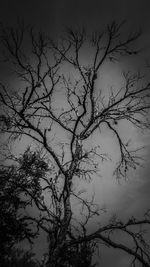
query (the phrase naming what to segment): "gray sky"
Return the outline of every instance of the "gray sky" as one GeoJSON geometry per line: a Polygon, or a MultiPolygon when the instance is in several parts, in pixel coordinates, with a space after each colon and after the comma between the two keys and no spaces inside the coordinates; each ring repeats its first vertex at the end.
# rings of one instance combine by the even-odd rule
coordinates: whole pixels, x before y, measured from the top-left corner
{"type": "Polygon", "coordinates": [[[109,21],[113,19],[123,19],[125,18],[133,24],[141,24],[147,32],[149,30],[150,23],[149,18],[150,1],[146,0],[140,1],[132,0],[112,0],[114,1],[108,0],[103,1],[95,0],[92,1],[88,0],[81,0],[83,1],[75,0],[66,0],[62,1],[58,0],[47,1],[49,0],[42,1],[38,1],[34,0],[30,1],[22,1],[16,0],[12,1],[8,0],[2,0],[0,12],[1,16],[1,20],[12,23],[14,22],[17,16],[24,17],[25,21],[40,27],[44,29],[54,29],[54,26],[60,27],[64,24],[67,24],[81,22],[87,23],[90,28],[93,25],[101,25],[105,21],[109,21]]]}
{"type": "MultiPolygon", "coordinates": [[[[141,26],[143,30],[143,36],[138,45],[143,47],[143,51],[141,57],[137,61],[131,62],[126,61],[126,66],[134,70],[137,66],[140,68],[148,57],[150,62],[150,1],[148,0],[139,1],[135,0],[120,0],[112,1],[106,0],[100,1],[92,0],[74,1],[70,0],[58,1],[60,0],[46,1],[28,0],[24,1],[16,0],[12,1],[8,0],[2,0],[0,6],[0,15],[1,21],[10,25],[14,25],[17,17],[24,18],[24,21],[55,36],[61,35],[62,30],[65,25],[69,26],[83,23],[90,29],[101,28],[104,24],[109,22],[114,19],[126,19],[129,25],[127,31],[141,26]]],[[[111,168],[109,172],[104,167],[102,180],[97,180],[95,184],[95,190],[98,190],[97,195],[97,201],[108,206],[108,211],[118,213],[124,216],[127,216],[134,213],[139,214],[150,205],[150,179],[149,175],[150,171],[150,135],[148,131],[144,135],[132,128],[128,133],[134,139],[135,145],[145,145],[146,147],[145,153],[147,156],[144,164],[144,168],[131,174],[128,181],[118,185],[115,180],[111,175],[111,168]],[[99,188],[96,184],[101,183],[99,188]]],[[[128,259],[125,254],[117,254],[113,251],[103,250],[104,256],[106,262],[102,259],[101,266],[110,267],[126,267],[128,259]]],[[[103,136],[105,144],[109,144],[110,140],[110,136],[103,136]]],[[[126,130],[122,126],[122,131],[126,130]]]]}

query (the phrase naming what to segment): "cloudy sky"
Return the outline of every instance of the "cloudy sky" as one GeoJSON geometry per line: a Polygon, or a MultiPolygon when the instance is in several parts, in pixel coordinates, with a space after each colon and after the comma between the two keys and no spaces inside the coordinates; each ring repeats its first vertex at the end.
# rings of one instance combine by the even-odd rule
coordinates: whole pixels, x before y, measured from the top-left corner
{"type": "MultiPolygon", "coordinates": [[[[137,27],[141,26],[143,31],[143,35],[138,45],[142,47],[141,57],[136,61],[126,63],[130,69],[136,70],[137,66],[141,69],[148,60],[148,58],[150,63],[150,1],[148,0],[139,1],[135,0],[119,0],[113,1],[105,0],[101,1],[91,0],[75,0],[57,0],[53,1],[43,0],[44,1],[30,0],[23,1],[17,0],[1,0],[0,9],[0,20],[8,25],[12,25],[16,23],[16,18],[19,17],[24,19],[25,23],[32,25],[55,36],[60,36],[65,26],[76,25],[81,23],[91,30],[97,28],[101,28],[107,23],[112,21],[113,19],[120,20],[126,19],[128,24],[127,32],[131,29],[137,29],[137,27]]],[[[129,176],[129,180],[118,185],[115,180],[111,176],[111,169],[103,170],[103,176],[100,181],[98,179],[94,186],[97,193],[97,201],[106,205],[109,211],[125,215],[134,214],[140,214],[149,206],[150,200],[150,179],[149,175],[150,171],[150,133],[146,131],[145,136],[135,129],[131,128],[127,134],[133,137],[135,145],[146,145],[144,168],[136,171],[137,172],[129,176]],[[100,182],[102,186],[96,186],[100,182]]],[[[128,259],[121,254],[117,255],[114,251],[105,251],[104,252],[106,262],[102,261],[102,266],[109,267],[112,260],[111,267],[126,267],[128,259]]],[[[103,139],[105,143],[109,146],[110,139],[109,135],[104,134],[103,139]]]]}

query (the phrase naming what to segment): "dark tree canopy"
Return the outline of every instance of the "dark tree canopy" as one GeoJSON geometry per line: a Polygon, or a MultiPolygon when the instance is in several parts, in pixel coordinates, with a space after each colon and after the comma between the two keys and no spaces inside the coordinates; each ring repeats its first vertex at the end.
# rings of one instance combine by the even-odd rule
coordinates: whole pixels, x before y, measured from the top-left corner
{"type": "MultiPolygon", "coordinates": [[[[119,24],[114,22],[101,32],[88,32],[84,29],[67,29],[62,38],[58,40],[52,40],[44,34],[33,30],[33,28],[25,27],[23,22],[17,29],[1,27],[1,42],[4,59],[4,63],[11,69],[12,80],[7,83],[1,82],[0,100],[2,107],[1,118],[1,133],[7,135],[9,143],[20,141],[20,145],[30,142],[30,146],[26,148],[22,156],[17,157],[13,156],[13,150],[7,155],[7,159],[15,160],[16,166],[10,170],[15,170],[15,178],[12,184],[18,191],[26,206],[33,207],[35,212],[29,215],[21,214],[21,222],[29,227],[33,240],[41,230],[47,234],[49,246],[46,266],[54,267],[67,266],[73,267],[80,266],[92,266],[92,256],[98,246],[106,246],[120,250],[130,255],[132,267],[139,263],[143,266],[150,266],[149,244],[145,238],[143,229],[150,224],[148,211],[141,220],[133,217],[123,221],[114,217],[105,224],[101,222],[102,207],[94,203],[94,193],[87,197],[86,192],[80,185],[90,182],[94,177],[100,173],[101,164],[109,159],[109,155],[102,150],[100,144],[94,145],[88,140],[95,134],[100,137],[103,126],[111,133],[117,144],[119,158],[114,173],[117,179],[126,178],[130,169],[136,169],[141,163],[140,149],[131,147],[133,142],[125,141],[120,134],[119,125],[120,121],[126,121],[135,127],[144,130],[149,129],[148,113],[150,106],[150,85],[141,73],[124,72],[122,76],[122,84],[118,83],[118,88],[103,88],[101,83],[104,64],[116,64],[125,57],[136,57],[139,52],[135,47],[135,42],[141,36],[139,31],[125,35],[123,33],[124,22],[119,24]],[[92,233],[88,231],[90,222],[96,217],[100,224],[92,233]],[[124,238],[118,241],[117,237],[120,233],[131,241],[126,244],[124,238]],[[73,209],[75,202],[77,209],[73,209]]],[[[10,200],[5,192],[6,199],[10,200]]]]}
{"type": "Polygon", "coordinates": [[[10,255],[9,253],[9,258],[5,259],[5,262],[4,260],[0,262],[1,263],[1,267],[42,267],[39,262],[33,259],[34,255],[31,251],[25,251],[18,249],[14,249],[14,247],[11,251],[10,255]]]}
{"type": "MultiPolygon", "coordinates": [[[[0,212],[1,216],[0,225],[0,241],[1,245],[0,258],[1,261],[8,257],[10,255],[12,247],[15,243],[21,240],[26,236],[27,232],[27,225],[22,223],[22,222],[19,217],[18,212],[19,208],[23,208],[26,206],[26,202],[20,199],[19,193],[18,192],[18,188],[16,188],[15,179],[15,173],[13,168],[8,168],[6,169],[0,169],[0,212]]],[[[29,236],[28,237],[31,235],[28,232],[29,236]]]]}

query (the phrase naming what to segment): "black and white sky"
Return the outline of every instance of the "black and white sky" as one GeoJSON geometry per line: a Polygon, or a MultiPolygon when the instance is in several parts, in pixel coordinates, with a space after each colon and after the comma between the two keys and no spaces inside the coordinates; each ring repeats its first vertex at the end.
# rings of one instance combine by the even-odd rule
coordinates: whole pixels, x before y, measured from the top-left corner
{"type": "MultiPolygon", "coordinates": [[[[84,25],[90,30],[94,29],[102,29],[104,25],[115,19],[116,21],[125,19],[127,22],[126,32],[142,27],[143,34],[137,45],[143,49],[138,59],[131,62],[126,61],[126,67],[134,71],[135,69],[145,70],[150,79],[149,70],[145,68],[147,62],[150,62],[150,0],[79,0],[45,0],[41,1],[37,0],[12,0],[0,0],[0,21],[7,25],[15,25],[17,17],[24,19],[25,24],[33,25],[37,29],[44,31],[47,33],[59,38],[65,26],[84,25]]],[[[129,180],[119,185],[110,176],[109,170],[103,170],[103,176],[105,179],[101,178],[100,185],[98,185],[99,181],[96,181],[94,186],[97,191],[97,201],[101,202],[107,206],[109,211],[122,214],[125,216],[133,213],[140,214],[149,206],[150,200],[150,132],[141,133],[134,128],[128,129],[126,130],[122,124],[122,132],[127,131],[130,136],[134,138],[135,145],[142,145],[146,146],[145,152],[146,156],[145,158],[144,167],[133,174],[129,179],[129,180]]],[[[101,261],[101,266],[110,267],[126,267],[128,259],[122,254],[117,254],[112,251],[103,250],[105,261],[101,261]]],[[[111,146],[109,136],[105,135],[104,134],[103,139],[106,144],[111,146]]],[[[107,82],[109,78],[109,73],[105,74],[107,82]]],[[[39,248],[37,243],[37,250],[41,250],[41,243],[39,248]]],[[[117,75],[113,78],[117,83],[117,75]]]]}

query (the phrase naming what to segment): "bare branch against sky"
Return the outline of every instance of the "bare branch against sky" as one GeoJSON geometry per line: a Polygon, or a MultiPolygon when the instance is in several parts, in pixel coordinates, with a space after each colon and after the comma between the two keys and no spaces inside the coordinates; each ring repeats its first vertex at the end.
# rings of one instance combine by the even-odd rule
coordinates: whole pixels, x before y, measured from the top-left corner
{"type": "MultiPolygon", "coordinates": [[[[48,244],[46,266],[91,266],[96,254],[97,248],[106,247],[124,252],[128,257],[124,266],[140,266],[150,266],[149,238],[145,231],[149,229],[150,217],[148,208],[141,214],[144,205],[140,204],[140,211],[133,209],[129,212],[123,212],[117,216],[112,210],[105,215],[105,210],[100,192],[105,191],[102,187],[100,176],[105,180],[104,189],[108,182],[107,176],[115,177],[119,183],[133,176],[139,178],[140,168],[143,163],[143,151],[144,141],[139,146],[133,133],[147,133],[149,129],[150,89],[150,81],[144,60],[148,58],[141,44],[148,50],[148,41],[141,36],[148,34],[145,25],[144,32],[138,25],[135,13],[134,18],[134,23],[121,20],[117,14],[121,7],[117,1],[113,4],[99,4],[95,0],[95,8],[90,2],[71,4],[66,2],[68,10],[60,3],[42,5],[35,13],[40,15],[40,9],[46,16],[48,12],[45,8],[51,8],[50,31],[47,24],[44,31],[44,26],[47,20],[41,15],[39,22],[35,19],[35,27],[30,27],[33,17],[30,10],[29,15],[29,24],[24,20],[19,19],[16,26],[11,27],[1,23],[1,63],[0,102],[1,106],[0,127],[3,144],[2,159],[5,158],[5,165],[1,165],[1,177],[8,177],[8,183],[3,184],[6,193],[13,187],[15,197],[20,196],[23,201],[24,205],[17,206],[19,210],[17,220],[25,226],[22,238],[28,238],[29,242],[35,241],[39,233],[43,233],[47,236],[48,244]],[[98,10],[105,10],[109,6],[106,18],[102,16],[100,28],[99,25],[98,10]],[[78,24],[74,21],[78,4],[81,9],[78,17],[78,24]],[[134,31],[129,29],[128,24],[135,27],[134,31]],[[51,10],[57,10],[56,18],[51,10]],[[69,14],[70,9],[70,17],[65,18],[65,14],[69,14]],[[86,4],[86,11],[82,12],[86,4]],[[118,20],[112,20],[116,16],[118,20]],[[91,189],[95,185],[95,191],[91,189]],[[94,11],[96,16],[94,21],[94,11]]],[[[148,187],[147,176],[143,170],[144,178],[148,187]]],[[[115,260],[115,266],[120,266],[119,260],[115,260]]],[[[125,208],[120,203],[114,207],[125,208]]],[[[110,262],[105,261],[104,266],[110,266],[110,262]]],[[[132,188],[134,192],[135,178],[132,188]]],[[[109,199],[109,195],[105,195],[105,199],[109,199]]],[[[23,11],[26,16],[27,9],[23,11]]]]}

